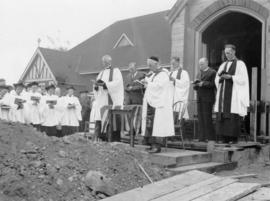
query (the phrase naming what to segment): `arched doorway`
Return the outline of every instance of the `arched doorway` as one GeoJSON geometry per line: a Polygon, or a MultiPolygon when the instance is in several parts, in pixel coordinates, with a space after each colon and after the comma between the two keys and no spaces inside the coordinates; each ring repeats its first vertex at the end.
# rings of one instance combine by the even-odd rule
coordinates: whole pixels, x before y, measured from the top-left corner
{"type": "MultiPolygon", "coordinates": [[[[223,52],[224,45],[228,43],[236,44],[237,50],[237,57],[246,63],[250,82],[250,90],[252,85],[257,85],[257,99],[260,100],[261,94],[261,69],[264,65],[264,44],[265,38],[264,34],[265,26],[265,21],[252,12],[249,13],[244,9],[233,7],[228,7],[216,13],[211,16],[199,26],[196,33],[197,59],[204,56],[208,58],[210,62],[210,66],[217,69],[222,62],[224,57],[223,52]],[[252,83],[252,68],[257,67],[258,77],[256,83],[252,83]]],[[[246,126],[248,133],[250,129],[250,115],[246,119],[246,126]]],[[[260,115],[257,118],[257,124],[260,125],[260,115]]],[[[259,125],[257,126],[257,133],[260,131],[259,125]]]]}
{"type": "MultiPolygon", "coordinates": [[[[229,43],[236,45],[237,49],[236,56],[237,54],[237,58],[243,60],[246,64],[249,76],[250,86],[257,85],[257,97],[260,101],[261,93],[261,73],[262,51],[262,23],[255,18],[247,14],[238,12],[228,12],[227,14],[223,15],[214,21],[208,26],[203,30],[201,37],[203,55],[208,58],[210,66],[217,70],[220,65],[224,60],[225,58],[223,50],[224,49],[224,45],[229,43]],[[252,68],[257,67],[257,78],[256,83],[252,83],[252,68]]],[[[249,116],[245,120],[246,129],[249,133],[250,123],[249,116]]],[[[257,118],[257,125],[261,125],[260,124],[260,115],[257,118]]],[[[257,133],[261,129],[257,126],[257,133]]]]}

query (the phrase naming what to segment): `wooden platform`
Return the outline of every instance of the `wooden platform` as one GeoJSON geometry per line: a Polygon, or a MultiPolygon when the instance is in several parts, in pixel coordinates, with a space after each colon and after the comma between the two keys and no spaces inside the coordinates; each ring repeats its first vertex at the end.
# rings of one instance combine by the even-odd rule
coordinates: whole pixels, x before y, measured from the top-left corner
{"type": "Polygon", "coordinates": [[[102,200],[105,201],[192,201],[239,201],[262,200],[270,200],[270,188],[261,188],[260,189],[261,185],[256,183],[241,183],[236,179],[215,176],[211,174],[206,173],[194,170],[175,176],[138,188],[125,192],[116,195],[102,200]]]}

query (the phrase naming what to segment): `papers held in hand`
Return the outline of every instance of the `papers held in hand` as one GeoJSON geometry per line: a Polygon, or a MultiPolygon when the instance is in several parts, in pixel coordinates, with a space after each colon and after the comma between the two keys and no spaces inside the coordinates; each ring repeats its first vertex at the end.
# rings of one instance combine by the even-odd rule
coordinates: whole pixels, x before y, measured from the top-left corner
{"type": "Polygon", "coordinates": [[[26,102],[26,100],[18,98],[15,98],[15,99],[14,103],[18,105],[20,105],[26,102]]]}
{"type": "Polygon", "coordinates": [[[31,96],[31,100],[34,101],[39,102],[40,101],[40,97],[35,96],[31,96]]]}
{"type": "Polygon", "coordinates": [[[143,86],[145,85],[142,81],[138,80],[135,80],[133,81],[143,86]]]}
{"type": "Polygon", "coordinates": [[[69,103],[67,107],[69,108],[67,109],[75,109],[76,107],[74,103],[72,104],[73,103],[69,103]]]}
{"type": "Polygon", "coordinates": [[[194,84],[195,85],[201,82],[201,81],[197,79],[197,80],[191,82],[191,84],[194,84]]]}
{"type": "Polygon", "coordinates": [[[1,106],[2,111],[3,110],[9,110],[10,108],[10,106],[3,104],[1,106]]]}
{"type": "Polygon", "coordinates": [[[57,100],[47,100],[46,103],[50,105],[56,105],[57,104],[57,100]]]}

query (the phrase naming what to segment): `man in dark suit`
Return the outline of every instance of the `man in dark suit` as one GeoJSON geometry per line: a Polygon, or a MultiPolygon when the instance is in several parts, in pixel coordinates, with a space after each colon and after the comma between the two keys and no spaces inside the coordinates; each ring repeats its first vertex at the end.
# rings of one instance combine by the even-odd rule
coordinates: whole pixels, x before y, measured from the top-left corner
{"type": "Polygon", "coordinates": [[[80,123],[79,130],[80,132],[84,132],[85,128],[85,122],[88,121],[89,121],[91,109],[91,99],[88,95],[88,91],[81,91],[80,94],[79,100],[82,107],[81,113],[82,117],[82,121],[80,123]]]}
{"type": "Polygon", "coordinates": [[[207,58],[201,58],[199,61],[200,72],[198,73],[197,78],[194,82],[194,88],[197,92],[197,108],[198,112],[199,130],[199,139],[200,141],[204,141],[208,140],[210,141],[214,141],[215,139],[214,129],[212,121],[212,113],[213,107],[215,100],[215,92],[216,90],[215,85],[215,81],[216,71],[209,67],[207,58]]]}
{"type": "Polygon", "coordinates": [[[126,105],[130,105],[137,104],[141,105],[142,104],[144,89],[143,85],[136,81],[139,81],[143,79],[145,77],[143,73],[139,71],[137,71],[136,64],[133,62],[129,64],[129,69],[128,67],[129,73],[127,76],[125,88],[125,101],[126,105]]]}

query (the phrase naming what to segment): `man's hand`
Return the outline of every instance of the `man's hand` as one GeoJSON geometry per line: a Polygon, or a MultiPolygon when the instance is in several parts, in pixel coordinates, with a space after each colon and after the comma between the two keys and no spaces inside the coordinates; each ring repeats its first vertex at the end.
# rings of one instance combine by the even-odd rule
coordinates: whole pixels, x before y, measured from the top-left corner
{"type": "Polygon", "coordinates": [[[202,81],[198,83],[197,86],[202,87],[203,86],[203,82],[202,81]]]}
{"type": "Polygon", "coordinates": [[[221,77],[221,78],[226,79],[232,79],[232,76],[228,74],[223,74],[221,77]]]}
{"type": "Polygon", "coordinates": [[[170,81],[176,82],[175,81],[176,79],[171,76],[170,77],[170,81]]]}

